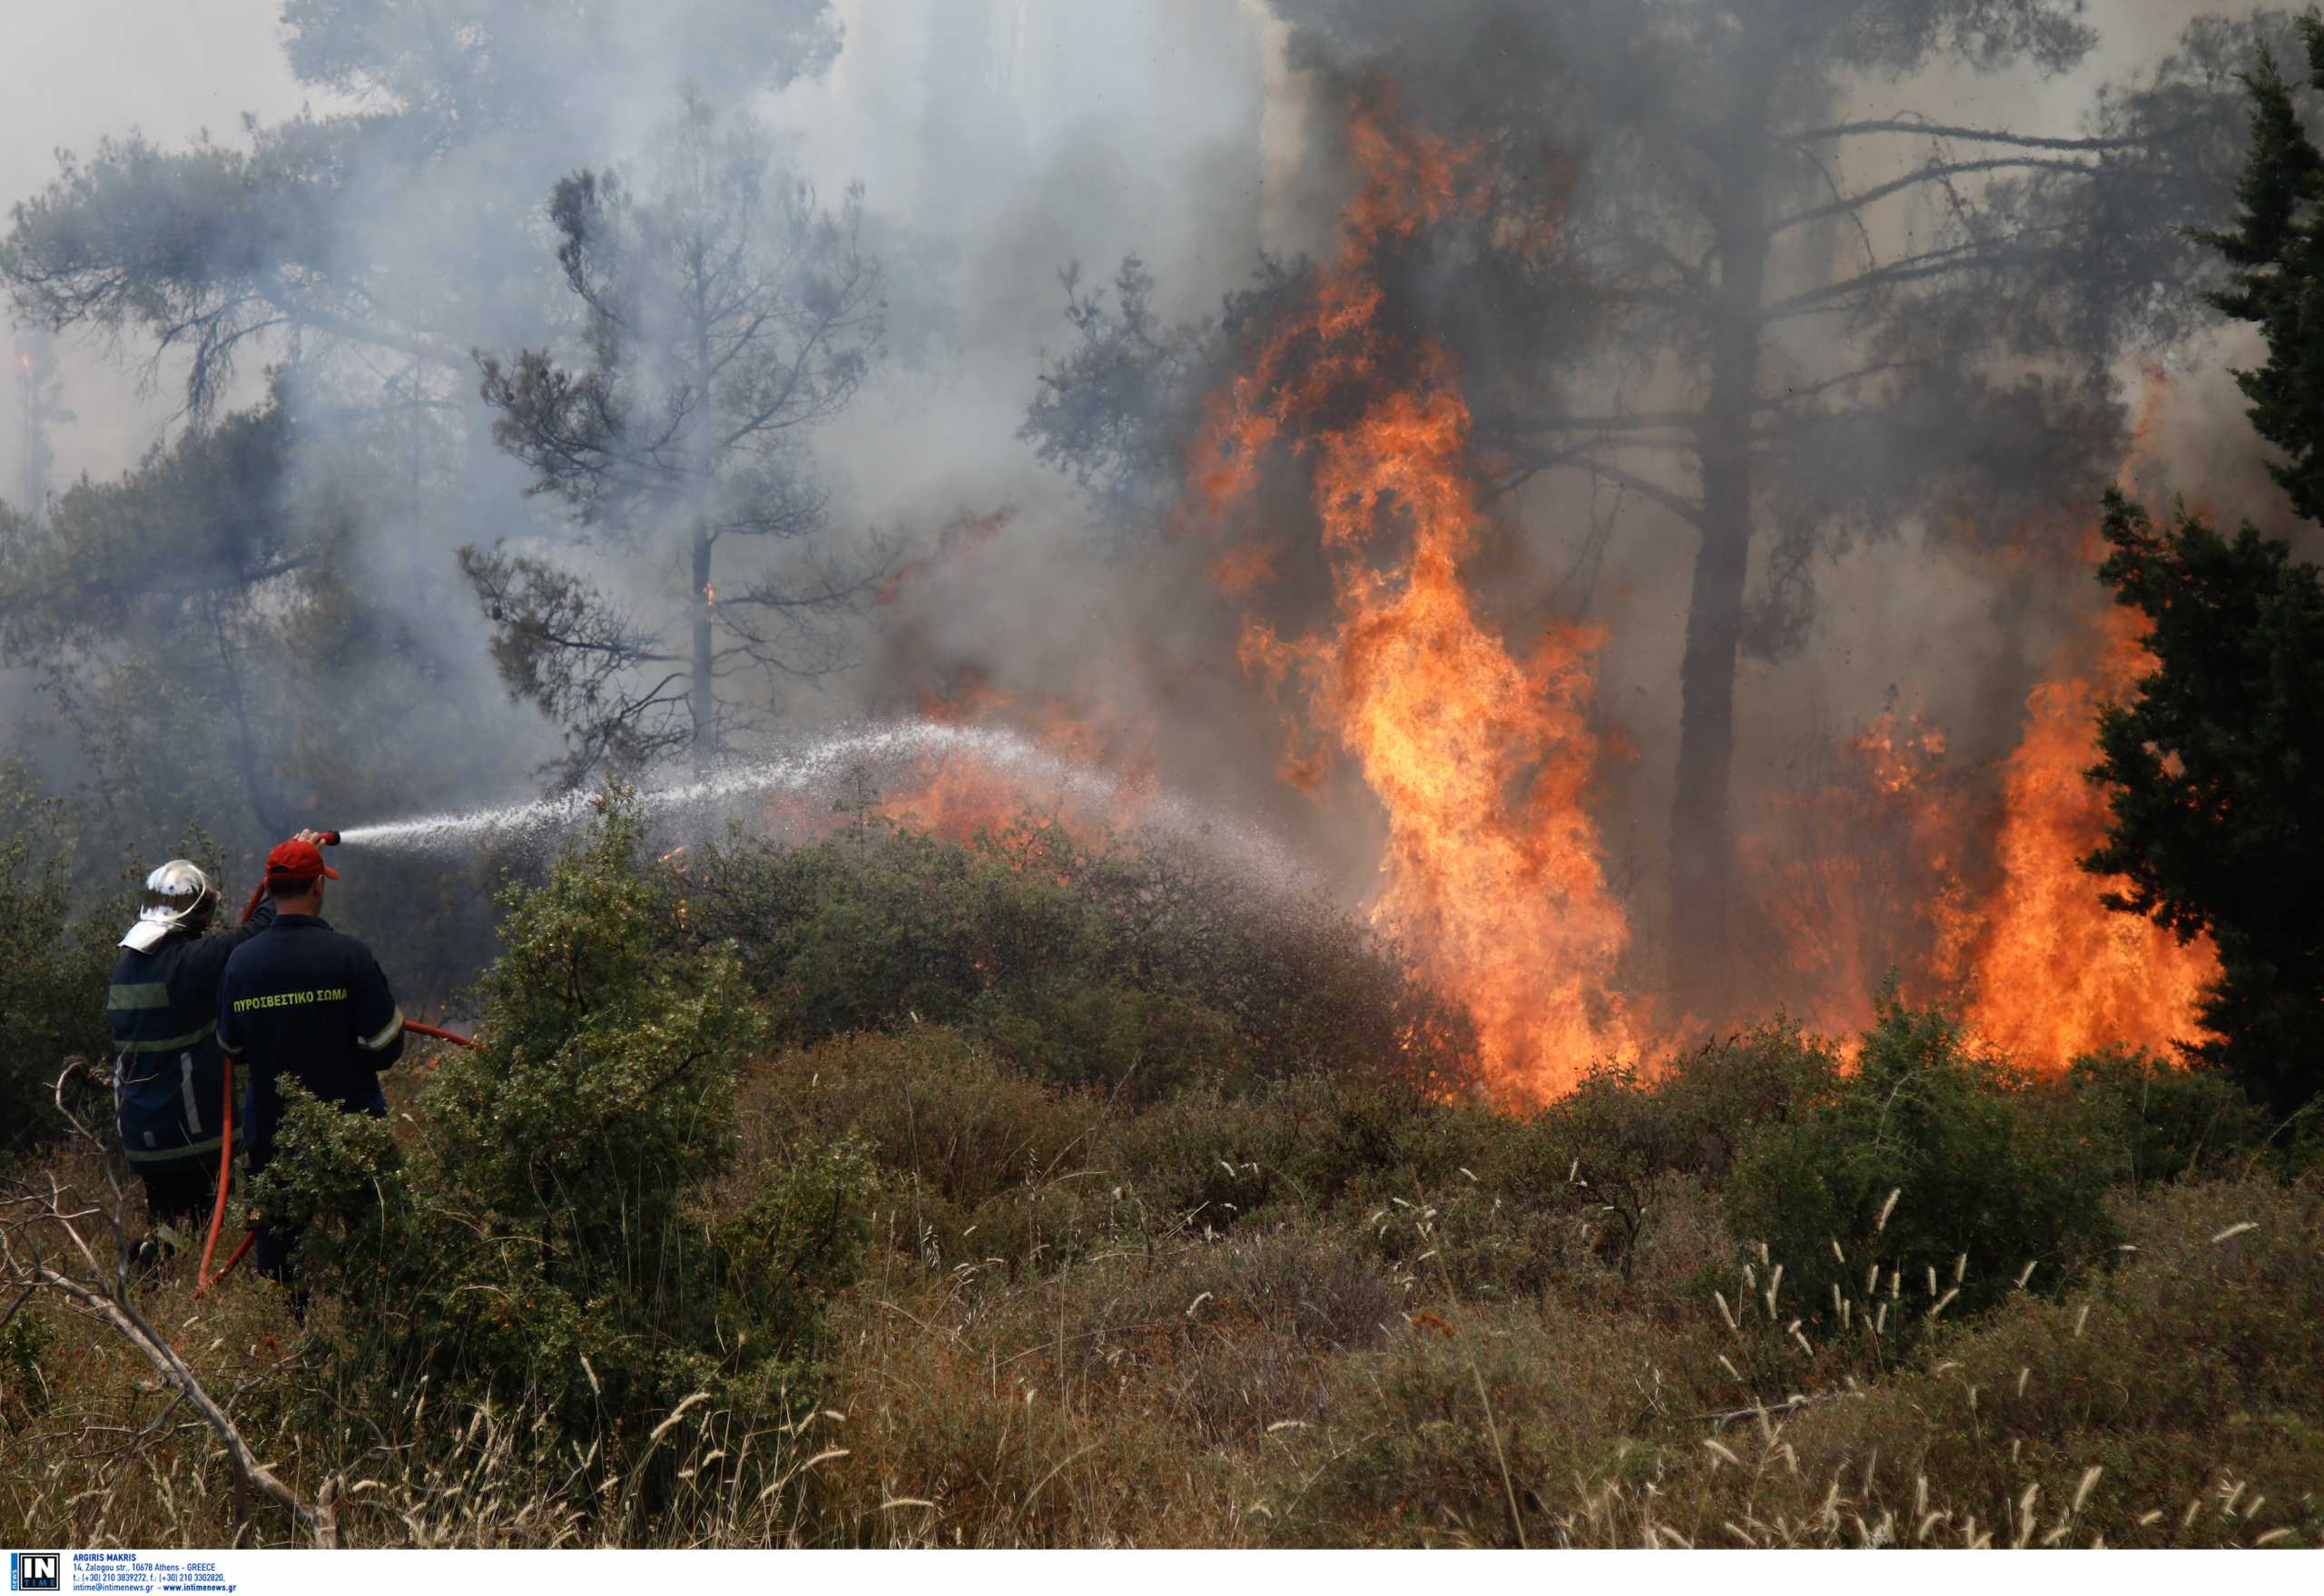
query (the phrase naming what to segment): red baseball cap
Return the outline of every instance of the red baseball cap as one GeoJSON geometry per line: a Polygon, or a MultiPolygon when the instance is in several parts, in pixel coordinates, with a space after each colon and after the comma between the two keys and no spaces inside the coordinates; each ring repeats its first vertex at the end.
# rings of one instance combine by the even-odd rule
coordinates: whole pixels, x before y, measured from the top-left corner
{"type": "Polygon", "coordinates": [[[265,874],[269,882],[314,879],[317,875],[339,880],[339,873],[325,863],[321,853],[314,843],[295,839],[278,843],[267,857],[265,874]]]}

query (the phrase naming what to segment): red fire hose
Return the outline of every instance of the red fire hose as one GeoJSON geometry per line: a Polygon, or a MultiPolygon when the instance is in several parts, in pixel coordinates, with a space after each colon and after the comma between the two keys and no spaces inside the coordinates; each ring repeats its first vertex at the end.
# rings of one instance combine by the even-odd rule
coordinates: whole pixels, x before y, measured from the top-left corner
{"type": "MultiPolygon", "coordinates": [[[[255,1240],[256,1229],[249,1230],[222,1268],[212,1275],[210,1267],[221,1233],[230,1191],[233,1141],[233,1060],[222,1050],[224,1092],[222,1128],[220,1174],[215,1203],[197,1274],[196,1300],[205,1296],[211,1288],[231,1274],[255,1240]]],[[[481,1045],[471,1038],[443,1029],[407,1020],[403,1027],[405,1031],[472,1049],[481,1045]]],[[[244,910],[241,923],[247,924],[255,913],[265,889],[262,876],[244,910]]],[[[321,832],[320,840],[325,846],[338,844],[339,832],[321,832]]]]}

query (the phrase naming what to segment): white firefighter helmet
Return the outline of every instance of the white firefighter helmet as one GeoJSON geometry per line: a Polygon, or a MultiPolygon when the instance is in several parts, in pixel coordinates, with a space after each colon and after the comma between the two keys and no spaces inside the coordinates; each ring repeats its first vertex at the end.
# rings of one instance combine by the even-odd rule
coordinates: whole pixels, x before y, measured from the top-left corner
{"type": "Polygon", "coordinates": [[[146,879],[139,921],[121,941],[120,945],[145,951],[180,926],[198,926],[216,898],[215,890],[202,871],[190,861],[180,859],[168,862],[152,872],[146,879]]]}

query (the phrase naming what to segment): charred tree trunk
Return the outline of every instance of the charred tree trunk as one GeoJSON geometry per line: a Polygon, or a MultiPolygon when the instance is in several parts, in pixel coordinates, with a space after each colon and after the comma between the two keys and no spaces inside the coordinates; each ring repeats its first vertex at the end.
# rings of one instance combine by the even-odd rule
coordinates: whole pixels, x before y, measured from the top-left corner
{"type": "Polygon", "coordinates": [[[227,625],[222,596],[213,596],[206,604],[217,649],[223,693],[234,727],[230,738],[235,765],[251,810],[269,836],[287,836],[292,829],[269,764],[265,761],[252,725],[241,675],[227,625]]]}
{"type": "Polygon", "coordinates": [[[1734,696],[1752,525],[1751,426],[1758,388],[1762,304],[1768,245],[1765,214],[1768,91],[1761,86],[1736,119],[1723,182],[1718,255],[1719,273],[1709,396],[1699,421],[1702,517],[1680,668],[1681,714],[1672,829],[1669,952],[1674,990],[1684,1006],[1704,1020],[1722,1017],[1730,996],[1734,859],[1728,816],[1729,781],[1734,750],[1734,696]]]}
{"type": "Polygon", "coordinates": [[[714,374],[711,355],[705,253],[699,232],[695,233],[690,261],[694,285],[694,388],[703,409],[696,422],[699,443],[693,450],[696,498],[692,522],[692,619],[690,695],[693,764],[697,779],[706,773],[717,753],[714,623],[713,552],[715,539],[700,496],[708,494],[717,464],[713,453],[717,432],[715,408],[711,403],[714,374]]]}
{"type": "Polygon", "coordinates": [[[712,566],[713,540],[706,517],[697,511],[693,527],[693,614],[690,691],[693,761],[697,776],[705,773],[716,753],[715,702],[714,693],[714,657],[712,566]]]}

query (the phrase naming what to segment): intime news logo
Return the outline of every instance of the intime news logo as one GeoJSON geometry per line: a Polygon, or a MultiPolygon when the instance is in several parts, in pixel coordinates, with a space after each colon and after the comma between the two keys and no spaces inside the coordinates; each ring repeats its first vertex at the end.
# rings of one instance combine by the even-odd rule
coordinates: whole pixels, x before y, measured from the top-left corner
{"type": "Polygon", "coordinates": [[[61,1591],[61,1554],[53,1552],[26,1552],[10,1553],[10,1591],[56,1592],[61,1591]]]}

